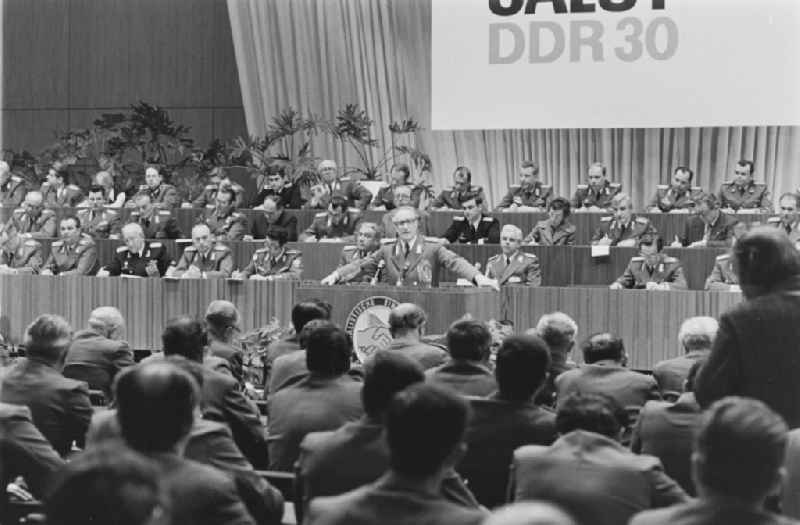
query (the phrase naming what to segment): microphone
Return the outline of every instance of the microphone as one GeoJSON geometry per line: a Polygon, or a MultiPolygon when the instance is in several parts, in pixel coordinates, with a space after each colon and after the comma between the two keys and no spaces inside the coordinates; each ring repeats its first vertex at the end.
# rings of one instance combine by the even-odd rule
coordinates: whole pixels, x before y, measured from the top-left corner
{"type": "Polygon", "coordinates": [[[382,258],[378,263],[376,271],[372,278],[370,282],[370,285],[375,285],[379,282],[380,275],[385,266],[385,262],[382,258]]]}

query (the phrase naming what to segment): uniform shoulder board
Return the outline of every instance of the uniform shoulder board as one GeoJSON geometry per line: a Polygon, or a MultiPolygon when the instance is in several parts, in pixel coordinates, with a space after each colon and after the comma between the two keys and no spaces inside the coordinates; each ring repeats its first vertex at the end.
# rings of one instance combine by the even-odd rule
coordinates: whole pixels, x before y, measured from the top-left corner
{"type": "Polygon", "coordinates": [[[224,251],[229,250],[229,247],[225,246],[227,245],[220,244],[218,244],[214,246],[214,250],[219,251],[224,251]]]}
{"type": "Polygon", "coordinates": [[[291,249],[285,251],[285,254],[293,256],[300,256],[301,254],[301,252],[297,250],[291,249]]]}
{"type": "Polygon", "coordinates": [[[127,246],[120,246],[116,248],[116,253],[121,253],[129,251],[127,246]]]}
{"type": "Polygon", "coordinates": [[[217,185],[213,184],[207,184],[204,189],[207,190],[213,190],[217,189],[217,185]]]}
{"type": "Polygon", "coordinates": [[[255,253],[264,253],[268,251],[268,249],[266,248],[261,248],[256,250],[255,249],[255,253]]]}
{"type": "Polygon", "coordinates": [[[669,256],[666,256],[664,260],[665,263],[675,263],[679,262],[677,258],[669,256]]]}
{"type": "Polygon", "coordinates": [[[579,190],[583,190],[588,189],[588,184],[579,184],[575,187],[579,190]]]}
{"type": "Polygon", "coordinates": [[[116,216],[117,214],[117,212],[113,210],[105,210],[108,215],[112,216],[116,216]]]}
{"type": "Polygon", "coordinates": [[[483,216],[482,221],[491,222],[496,221],[494,220],[497,220],[492,217],[484,217],[483,216]]]}
{"type": "Polygon", "coordinates": [[[77,185],[73,184],[69,184],[68,186],[67,184],[67,188],[73,190],[80,190],[80,189],[77,185]]]}
{"type": "Polygon", "coordinates": [[[612,188],[617,189],[621,188],[621,183],[614,182],[610,182],[609,185],[612,188]]]}
{"type": "Polygon", "coordinates": [[[539,258],[536,255],[536,254],[528,252],[521,252],[523,256],[527,258],[535,259],[539,258]]]}
{"type": "Polygon", "coordinates": [[[13,214],[22,214],[25,212],[24,208],[16,208],[15,210],[14,208],[13,214]]]}
{"type": "Polygon", "coordinates": [[[730,258],[730,254],[722,254],[716,257],[717,262],[718,261],[722,261],[726,260],[730,258]]]}
{"type": "Polygon", "coordinates": [[[50,186],[50,182],[46,181],[43,181],[41,185],[42,188],[48,187],[50,186]]]}
{"type": "Polygon", "coordinates": [[[36,247],[40,246],[40,243],[34,239],[30,239],[25,241],[24,246],[31,247],[36,247]]]}
{"type": "Polygon", "coordinates": [[[637,223],[643,224],[647,224],[649,221],[649,219],[645,217],[638,217],[635,219],[637,223]]]}
{"type": "Polygon", "coordinates": [[[43,209],[41,213],[42,216],[55,216],[55,211],[54,211],[51,209],[43,209]]]}
{"type": "Polygon", "coordinates": [[[354,207],[350,207],[346,210],[350,213],[353,214],[357,214],[361,212],[362,211],[358,208],[354,207]]]}
{"type": "Polygon", "coordinates": [[[234,218],[239,219],[245,219],[245,217],[242,213],[238,212],[234,212],[230,215],[234,218]]]}
{"type": "Polygon", "coordinates": [[[467,219],[462,215],[460,216],[454,216],[453,219],[455,221],[464,221],[467,219]]]}
{"type": "Polygon", "coordinates": [[[78,244],[84,246],[93,244],[93,240],[89,236],[85,236],[79,240],[78,244]]]}
{"type": "Polygon", "coordinates": [[[611,221],[613,217],[611,216],[605,216],[607,217],[603,217],[599,220],[602,222],[609,222],[611,221]]]}
{"type": "Polygon", "coordinates": [[[393,238],[384,238],[382,239],[381,240],[381,244],[384,245],[395,243],[397,239],[393,238]]]}
{"type": "Polygon", "coordinates": [[[480,186],[475,186],[471,185],[470,187],[470,191],[473,192],[478,192],[482,191],[482,187],[480,186]]]}
{"type": "Polygon", "coordinates": [[[661,190],[665,190],[669,188],[669,185],[663,184],[659,184],[658,186],[657,184],[657,189],[661,190]]]}
{"type": "Polygon", "coordinates": [[[489,257],[488,261],[492,261],[499,260],[499,259],[502,255],[502,253],[498,254],[496,254],[490,257],[489,257]]]}
{"type": "Polygon", "coordinates": [[[702,187],[698,186],[692,186],[690,191],[697,192],[703,191],[702,187]]]}
{"type": "Polygon", "coordinates": [[[771,217],[767,219],[767,222],[772,224],[776,224],[780,222],[780,217],[771,217]]]}
{"type": "Polygon", "coordinates": [[[343,251],[354,251],[356,248],[356,246],[354,245],[348,245],[343,247],[343,251]]]}
{"type": "Polygon", "coordinates": [[[757,187],[766,187],[766,184],[764,183],[754,183],[754,186],[757,187]]]}
{"type": "Polygon", "coordinates": [[[519,184],[513,184],[509,186],[509,189],[512,190],[520,189],[521,187],[521,185],[519,184]]]}
{"type": "Polygon", "coordinates": [[[198,250],[193,246],[187,246],[184,251],[187,252],[195,252],[198,250]]]}
{"type": "Polygon", "coordinates": [[[551,189],[552,187],[552,185],[550,184],[541,184],[541,188],[544,189],[551,189]]]}
{"type": "Polygon", "coordinates": [[[636,256],[631,258],[631,262],[640,262],[644,261],[644,257],[636,256]]]}
{"type": "Polygon", "coordinates": [[[426,242],[437,243],[435,244],[440,244],[442,243],[442,239],[438,237],[427,236],[423,238],[426,242]]]}
{"type": "Polygon", "coordinates": [[[316,213],[314,217],[317,218],[323,218],[328,216],[327,212],[318,212],[320,213],[316,213]]]}
{"type": "Polygon", "coordinates": [[[168,210],[161,210],[157,213],[160,215],[165,216],[170,216],[171,214],[172,213],[168,210]]]}
{"type": "Polygon", "coordinates": [[[63,241],[54,241],[56,242],[52,242],[51,246],[56,247],[62,246],[63,245],[63,241]]]}
{"type": "Polygon", "coordinates": [[[149,245],[150,248],[160,248],[162,247],[162,243],[160,242],[151,242],[149,245]]]}
{"type": "Polygon", "coordinates": [[[12,181],[17,182],[22,182],[22,178],[18,176],[14,175],[12,175],[11,178],[12,181]]]}
{"type": "Polygon", "coordinates": [[[339,179],[339,182],[350,182],[351,180],[352,179],[348,176],[344,176],[339,179]]]}

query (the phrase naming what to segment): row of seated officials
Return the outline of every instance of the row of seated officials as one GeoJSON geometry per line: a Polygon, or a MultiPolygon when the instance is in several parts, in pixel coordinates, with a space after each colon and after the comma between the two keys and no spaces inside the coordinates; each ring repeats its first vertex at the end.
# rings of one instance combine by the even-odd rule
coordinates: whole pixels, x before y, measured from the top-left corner
{"type": "Polygon", "coordinates": [[[492,336],[485,324],[470,320],[456,321],[446,333],[446,349],[423,341],[426,313],[415,304],[400,304],[389,313],[390,344],[354,367],[350,337],[330,320],[331,306],[315,300],[295,305],[291,316],[297,335],[270,344],[265,355],[266,428],[242,393],[242,354],[232,343],[240,321],[235,305],[216,300],[209,305],[204,323],[185,316],[169,321],[162,334],[163,351],[134,365],[124,334],[124,319],[114,307],[100,307],[91,313],[87,328],[73,335],[69,323],[56,315],[42,315],[28,327],[25,341],[27,357],[4,372],[0,395],[0,481],[16,499],[43,498],[48,523],[213,524],[279,523],[285,518],[284,497],[294,501],[295,518],[309,524],[434,523],[507,525],[530,524],[790,524],[800,513],[797,458],[800,435],[762,402],[745,398],[716,399],[695,382],[717,331],[714,318],[690,318],[683,323],[679,337],[686,354],[658,364],[652,376],[627,369],[623,342],[608,332],[591,335],[581,345],[584,364],[577,367],[570,359],[578,329],[571,317],[559,312],[543,316],[535,328],[506,338],[492,351],[492,336]],[[279,493],[256,468],[295,473],[293,487],[279,493]],[[113,400],[112,408],[92,410],[87,383],[113,400]],[[505,501],[542,503],[499,508],[505,501]]]}

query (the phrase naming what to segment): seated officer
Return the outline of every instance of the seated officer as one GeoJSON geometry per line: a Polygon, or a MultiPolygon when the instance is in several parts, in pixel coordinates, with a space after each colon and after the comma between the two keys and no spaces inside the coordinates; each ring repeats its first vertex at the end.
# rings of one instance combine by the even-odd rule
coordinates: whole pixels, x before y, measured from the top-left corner
{"type": "Polygon", "coordinates": [[[575,244],[576,226],[567,220],[571,213],[571,206],[569,201],[562,197],[558,197],[550,201],[548,208],[549,219],[538,221],[530,233],[524,239],[523,243],[527,244],[548,245],[566,245],[570,246],[575,244]]]}
{"type": "Polygon", "coordinates": [[[420,197],[424,190],[422,186],[412,186],[410,167],[404,163],[400,163],[392,166],[390,174],[390,178],[389,185],[381,187],[372,202],[372,207],[375,209],[393,210],[400,205],[395,202],[395,193],[399,187],[407,187],[411,188],[411,205],[414,207],[419,207],[420,197]]]}
{"type": "Polygon", "coordinates": [[[588,174],[588,184],[579,184],[574,195],[572,205],[575,210],[596,211],[603,211],[610,210],[613,198],[621,191],[621,184],[609,182],[606,177],[607,171],[605,166],[602,163],[596,162],[589,167],[588,174]]]}
{"type": "Polygon", "coordinates": [[[454,184],[451,188],[442,191],[434,200],[431,204],[432,209],[462,209],[465,201],[475,198],[479,198],[482,202],[486,202],[485,196],[482,187],[471,185],[471,172],[468,167],[460,166],[455,169],[453,176],[454,184]]]}
{"type": "Polygon", "coordinates": [[[145,194],[150,196],[153,206],[157,208],[171,210],[179,206],[179,199],[177,191],[175,187],[164,182],[163,176],[156,167],[151,166],[145,169],[145,178],[146,184],[139,186],[139,191],[136,195],[145,194]]]}
{"type": "Polygon", "coordinates": [[[734,235],[734,227],[739,222],[736,218],[721,212],[719,208],[719,201],[716,195],[709,193],[698,196],[694,211],[694,215],[685,223],[683,235],[672,243],[672,247],[723,247],[730,246],[734,235]]]}
{"type": "Polygon", "coordinates": [[[139,193],[132,200],[136,208],[130,215],[130,221],[140,224],[145,234],[145,238],[152,239],[162,239],[166,238],[175,239],[180,237],[181,233],[174,218],[170,210],[159,210],[152,204],[150,195],[147,193],[139,193]]]}
{"type": "Polygon", "coordinates": [[[0,274],[29,274],[38,273],[42,265],[41,244],[36,239],[24,239],[19,235],[15,225],[9,224],[4,230],[0,231],[0,274]]]}
{"type": "Polygon", "coordinates": [[[120,217],[116,211],[105,208],[106,202],[105,193],[103,187],[96,185],[90,187],[87,200],[88,208],[79,209],[76,214],[82,226],[83,232],[89,235],[95,239],[101,239],[118,238],[118,232],[120,217]]]}
{"type": "Polygon", "coordinates": [[[330,201],[327,212],[317,213],[311,225],[300,237],[300,241],[308,242],[313,241],[319,241],[323,239],[332,240],[352,240],[361,219],[361,211],[353,208],[347,208],[347,201],[343,196],[335,195],[330,201]]]}
{"type": "MultiPolygon", "coordinates": [[[[230,189],[233,193],[232,205],[234,209],[242,208],[244,189],[242,186],[232,181],[223,167],[214,167],[209,174],[210,182],[204,188],[199,197],[194,200],[190,206],[199,208],[206,207],[213,207],[215,204],[217,193],[220,189],[230,189]]],[[[189,207],[188,203],[183,205],[189,207]]]]}
{"type": "Polygon", "coordinates": [[[698,187],[692,187],[693,174],[692,170],[686,167],[680,166],[674,169],[671,185],[658,185],[657,190],[649,205],[648,212],[655,213],[660,213],[681,212],[688,213],[695,205],[695,200],[702,193],[702,188],[698,187]]]}
{"type": "Polygon", "coordinates": [[[203,223],[193,226],[192,233],[192,245],[185,249],[177,265],[168,269],[165,276],[172,278],[189,278],[193,279],[206,278],[225,278],[230,277],[233,269],[233,258],[230,248],[215,242],[209,227],[203,223]]]}
{"type": "MultiPolygon", "coordinates": [[[[729,291],[740,292],[738,277],[733,268],[733,259],[731,253],[726,253],[716,257],[713,269],[711,273],[706,280],[704,289],[711,291],[729,291]]],[[[733,243],[748,231],[748,223],[740,222],[733,226],[733,243]]]]}
{"type": "Polygon", "coordinates": [[[269,167],[266,174],[260,174],[257,179],[257,194],[249,204],[249,207],[254,208],[261,206],[267,196],[273,196],[282,208],[291,209],[300,209],[303,205],[303,200],[299,186],[293,183],[286,174],[284,168],[273,167],[269,167]]]}
{"type": "Polygon", "coordinates": [[[65,170],[51,167],[48,172],[45,182],[42,183],[40,190],[46,207],[75,207],[83,199],[81,189],[76,185],[68,183],[69,177],[69,173],[65,170]]]}
{"type": "Polygon", "coordinates": [[[287,233],[285,229],[275,226],[267,231],[264,248],[256,250],[249,264],[240,272],[234,272],[232,277],[236,279],[265,280],[292,279],[301,279],[303,267],[302,262],[302,255],[299,251],[286,249],[287,233]]]}
{"type": "Polygon", "coordinates": [[[127,223],[121,231],[125,246],[118,247],[111,263],[100,269],[96,277],[118,276],[157,277],[163,276],[167,270],[171,261],[162,242],[146,241],[142,227],[137,223],[127,223]]]}
{"type": "Polygon", "coordinates": [[[289,242],[294,242],[298,240],[297,229],[297,217],[286,212],[279,196],[275,195],[267,195],[264,199],[260,207],[263,213],[253,217],[249,236],[245,235],[244,240],[249,241],[256,239],[264,239],[268,230],[274,227],[280,227],[286,230],[289,242]]]}
{"type": "Polygon", "coordinates": [[[798,213],[798,195],[794,193],[784,193],[779,200],[779,216],[769,218],[767,222],[779,228],[782,228],[787,234],[792,242],[796,245],[800,242],[800,216],[798,213]]]}
{"type": "Polygon", "coordinates": [[[727,213],[743,211],[769,213],[773,213],[773,207],[766,184],[753,182],[754,163],[749,160],[739,160],[735,168],[735,177],[733,181],[722,184],[719,191],[720,207],[727,213]]]}
{"type": "MultiPolygon", "coordinates": [[[[408,206],[418,208],[412,201],[413,187],[409,185],[397,187],[394,191],[394,204],[397,206],[383,215],[382,220],[383,233],[386,238],[392,238],[396,237],[396,233],[392,220],[394,215],[399,208],[408,206]]],[[[428,223],[429,213],[423,210],[419,210],[419,230],[422,235],[429,235],[428,223]]],[[[418,188],[422,188],[423,191],[428,191],[419,185],[418,188]]]]}
{"type": "Polygon", "coordinates": [[[541,286],[541,273],[538,259],[536,255],[519,251],[522,239],[522,230],[514,225],[505,225],[502,230],[500,236],[501,253],[489,258],[485,273],[487,277],[497,280],[500,285],[511,284],[522,284],[528,286],[541,286]]]}
{"type": "Polygon", "coordinates": [[[500,290],[497,281],[486,277],[467,261],[444,247],[440,242],[427,240],[418,233],[418,211],[410,207],[399,208],[393,219],[398,234],[396,241],[384,242],[379,250],[364,258],[339,268],[323,279],[322,284],[329,285],[347,281],[364,269],[371,267],[378,268],[383,261],[382,270],[379,274],[379,282],[400,286],[430,286],[434,284],[434,271],[440,267],[445,267],[459,276],[480,286],[488,286],[500,290]]]}
{"type": "Polygon", "coordinates": [[[529,161],[524,161],[521,166],[520,175],[520,184],[512,185],[506,195],[498,206],[498,209],[505,211],[544,211],[553,197],[552,192],[552,186],[542,184],[539,179],[539,166],[535,162],[529,161]]]}
{"type": "Polygon", "coordinates": [[[243,214],[236,211],[234,205],[235,192],[231,187],[228,186],[220,188],[216,193],[213,208],[207,208],[203,215],[198,217],[197,223],[204,223],[209,226],[215,239],[219,241],[237,241],[242,240],[247,229],[247,219],[243,214]]]}
{"type": "Polygon", "coordinates": [[[647,217],[637,217],[632,214],[632,205],[630,197],[624,193],[618,193],[610,202],[615,215],[601,218],[601,227],[597,229],[591,240],[592,245],[628,246],[629,247],[636,246],[638,240],[645,235],[656,235],[656,230],[647,217]]]}
{"type": "Polygon", "coordinates": [[[38,191],[30,191],[26,196],[21,208],[15,209],[8,224],[14,224],[19,234],[27,234],[28,237],[37,238],[49,238],[56,237],[56,215],[54,211],[49,209],[44,209],[42,194],[38,191]]]}
{"type": "Polygon", "coordinates": [[[483,200],[479,197],[473,197],[462,202],[463,216],[455,216],[451,224],[442,236],[450,243],[489,244],[498,244],[500,239],[500,225],[497,219],[483,214],[483,200]]]}
{"type": "Polygon", "coordinates": [[[372,199],[372,193],[365,187],[356,181],[352,181],[349,177],[338,177],[338,169],[336,163],[331,160],[323,160],[318,167],[318,173],[324,190],[320,199],[312,199],[309,207],[320,209],[326,209],[329,203],[334,197],[339,196],[343,197],[348,207],[353,207],[364,211],[368,206],[372,199]]]}
{"type": "MultiPolygon", "coordinates": [[[[370,222],[363,222],[360,225],[356,235],[356,245],[346,245],[342,250],[339,263],[339,267],[361,260],[380,249],[381,245],[381,232],[377,224],[370,222]]],[[[370,282],[376,275],[377,267],[368,267],[360,269],[362,270],[345,282],[355,283],[370,282]]]]}
{"type": "Polygon", "coordinates": [[[98,268],[97,250],[93,239],[88,235],[81,233],[80,221],[74,216],[69,216],[62,219],[59,224],[60,232],[60,240],[52,243],[49,259],[44,264],[40,275],[94,275],[98,268]]]}
{"type": "Polygon", "coordinates": [[[26,187],[24,179],[11,173],[8,163],[4,161],[0,161],[0,207],[5,207],[16,208],[21,205],[25,197],[26,191],[26,187]]]}
{"type": "Polygon", "coordinates": [[[674,289],[681,290],[687,289],[687,283],[680,262],[677,258],[668,256],[662,252],[663,242],[657,235],[645,235],[639,241],[640,256],[632,257],[623,275],[610,285],[611,289],[620,289],[627,288],[631,289],[668,290],[674,289]]]}

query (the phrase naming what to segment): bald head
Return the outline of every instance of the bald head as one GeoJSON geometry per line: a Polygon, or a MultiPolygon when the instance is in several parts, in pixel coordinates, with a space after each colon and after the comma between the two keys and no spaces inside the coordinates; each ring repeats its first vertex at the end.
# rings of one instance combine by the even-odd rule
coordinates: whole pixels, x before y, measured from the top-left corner
{"type": "Polygon", "coordinates": [[[577,523],[566,513],[556,506],[546,502],[529,501],[511,504],[495,510],[484,523],[484,525],[577,525],[577,523]]]}
{"type": "Polygon", "coordinates": [[[233,303],[223,300],[215,300],[210,303],[206,312],[205,318],[209,334],[213,338],[225,342],[230,342],[233,338],[234,333],[239,329],[240,317],[239,312],[233,303]]]}
{"type": "Polygon", "coordinates": [[[87,323],[89,328],[99,333],[109,339],[120,340],[124,338],[125,324],[124,318],[118,309],[110,306],[103,306],[95,309],[91,312],[87,323]]]}
{"type": "Polygon", "coordinates": [[[388,321],[391,334],[394,338],[405,337],[419,338],[422,334],[423,327],[428,319],[423,309],[417,305],[412,303],[401,303],[390,312],[388,321]]]}
{"type": "Polygon", "coordinates": [[[28,205],[35,206],[40,206],[43,201],[43,197],[41,192],[37,191],[31,191],[26,194],[25,201],[28,205]]]}

